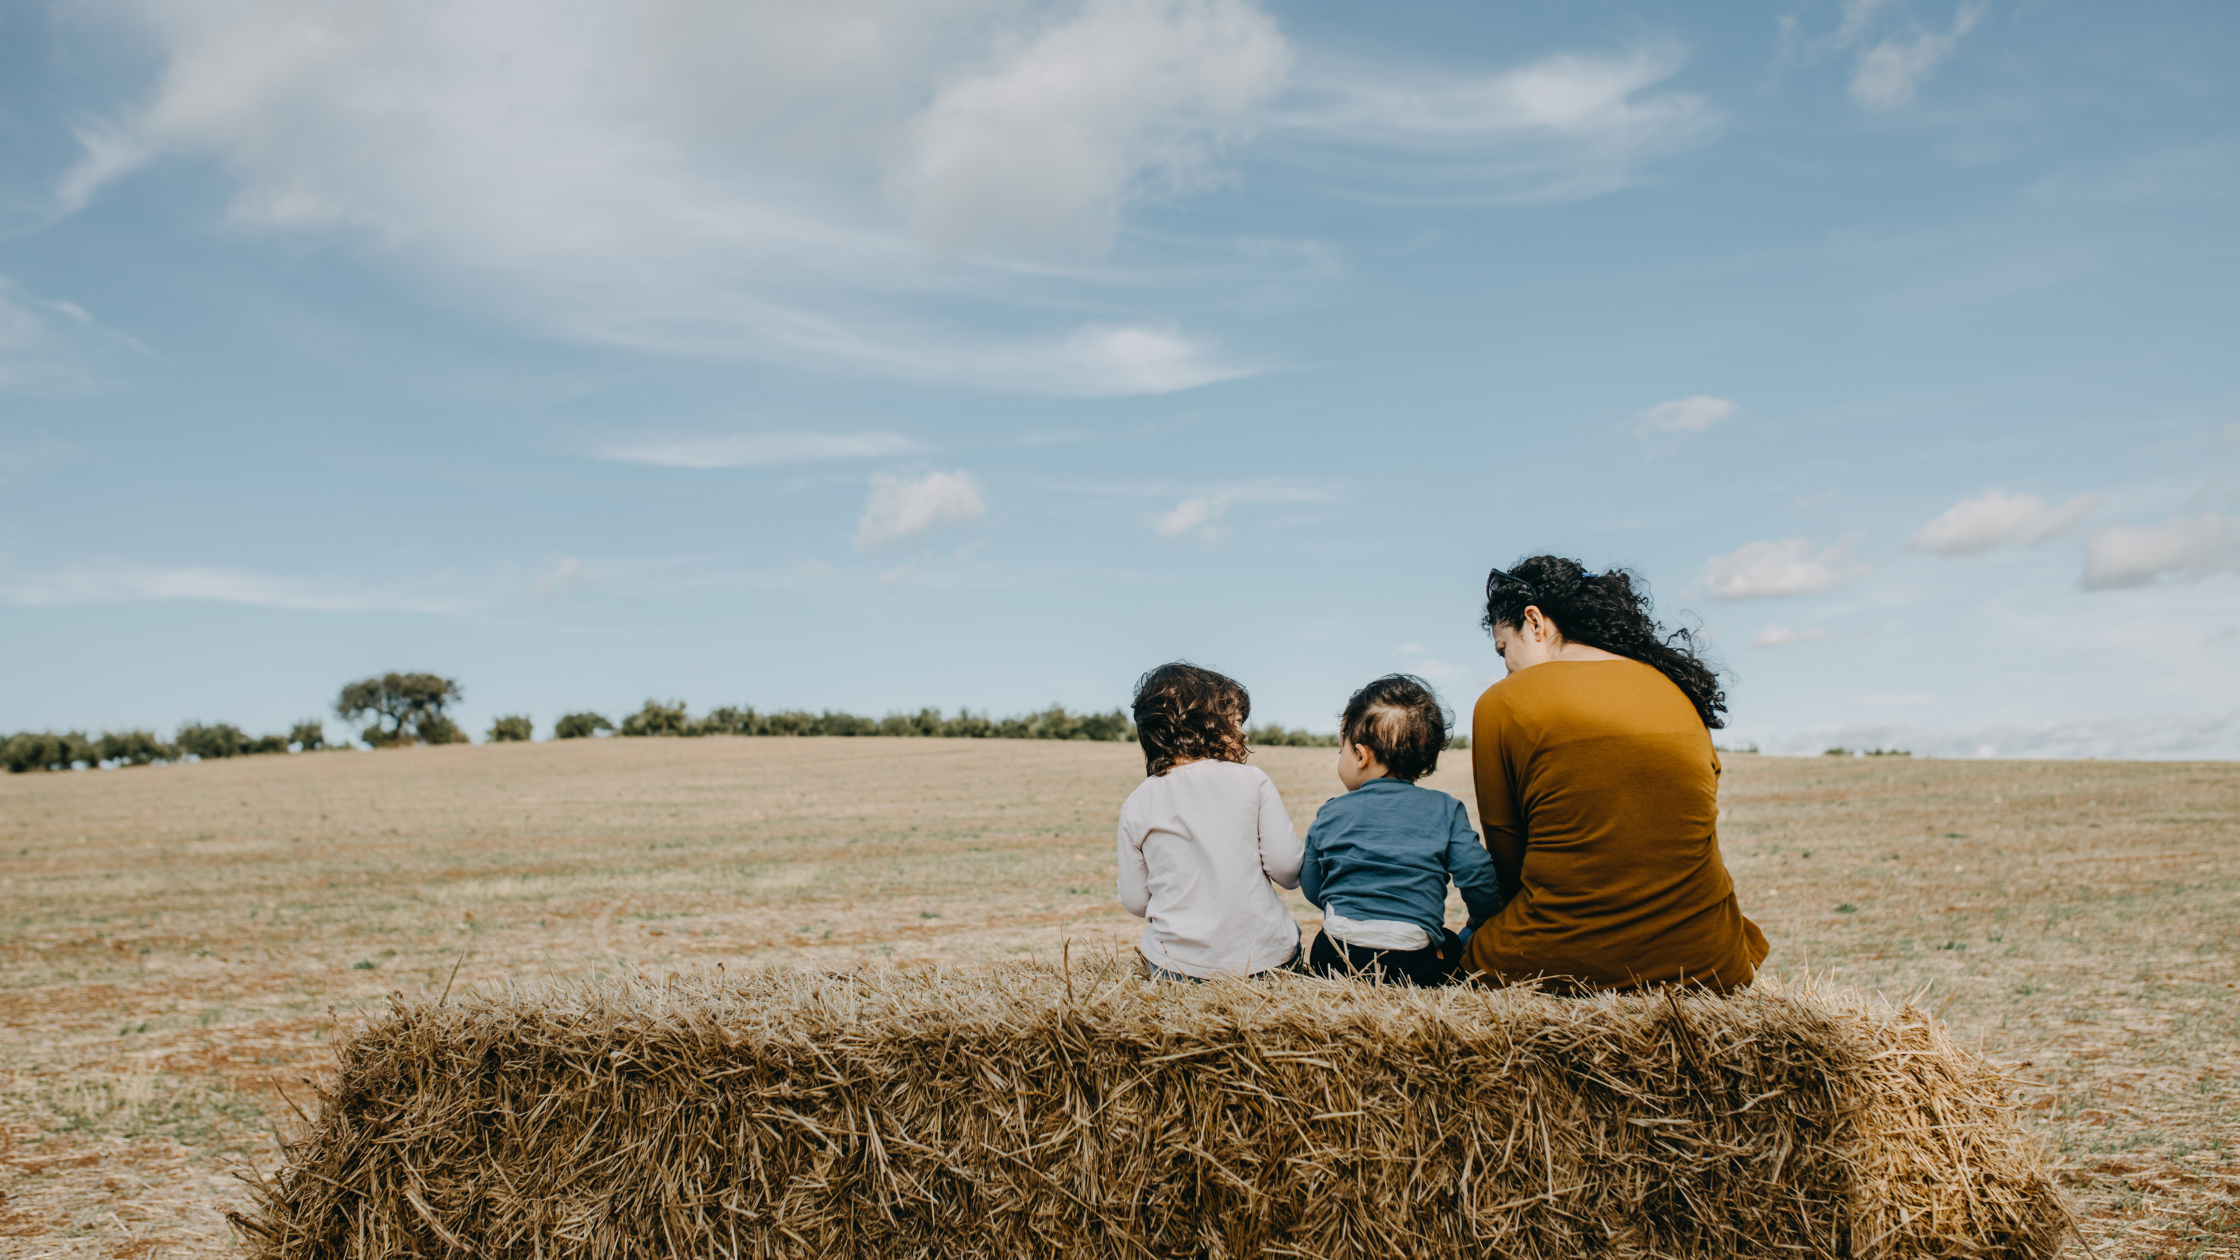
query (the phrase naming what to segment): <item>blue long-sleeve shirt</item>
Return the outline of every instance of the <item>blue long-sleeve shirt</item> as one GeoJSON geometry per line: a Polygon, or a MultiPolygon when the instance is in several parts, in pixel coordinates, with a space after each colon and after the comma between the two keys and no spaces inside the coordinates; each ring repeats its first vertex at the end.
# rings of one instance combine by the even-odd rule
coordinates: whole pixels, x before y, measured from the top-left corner
{"type": "Polygon", "coordinates": [[[1392,921],[1420,925],[1438,942],[1443,935],[1447,884],[1452,878],[1476,922],[1491,918],[1503,905],[1494,863],[1472,827],[1463,803],[1446,794],[1394,778],[1377,778],[1325,803],[1316,815],[1305,842],[1299,888],[1316,907],[1359,922],[1392,921]]]}

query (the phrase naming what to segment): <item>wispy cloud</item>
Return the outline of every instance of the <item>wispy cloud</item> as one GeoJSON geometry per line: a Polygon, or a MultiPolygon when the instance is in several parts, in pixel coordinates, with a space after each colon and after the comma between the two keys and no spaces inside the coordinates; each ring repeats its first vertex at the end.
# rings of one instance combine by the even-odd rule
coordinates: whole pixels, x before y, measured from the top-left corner
{"type": "Polygon", "coordinates": [[[1816,552],[1806,539],[1794,538],[1780,541],[1754,542],[1707,562],[1699,579],[1714,598],[1732,600],[1796,596],[1826,592],[1866,574],[1872,566],[1849,560],[1850,543],[1848,539],[1816,552]]]}
{"type": "Polygon", "coordinates": [[[1511,201],[1566,201],[1599,195],[1635,182],[1648,162],[1707,142],[1719,131],[1718,113],[1699,94],[1657,89],[1685,65],[1685,51],[1669,44],[1612,55],[1562,54],[1501,71],[1466,74],[1329,59],[1306,61],[1298,88],[1275,114],[1274,127],[1284,140],[1314,148],[1314,165],[1338,176],[1356,175],[1380,197],[1477,198],[1511,201]]]}
{"type": "Polygon", "coordinates": [[[1862,749],[1893,748],[1925,755],[1959,758],[2106,758],[2133,759],[2240,756],[2240,708],[2220,712],[2156,715],[2127,718],[2084,718],[1939,729],[1894,722],[1849,724],[1781,731],[1737,731],[1734,736],[1754,741],[1766,752],[1787,754],[1818,754],[1829,748],[1862,749]]]}
{"type": "Polygon", "coordinates": [[[1635,418],[1638,431],[1645,435],[1701,432],[1733,415],[1739,408],[1730,400],[1704,395],[1698,395],[1661,403],[1637,413],[1635,418]]]}
{"type": "Polygon", "coordinates": [[[548,599],[571,590],[587,587],[597,580],[598,575],[575,556],[563,556],[535,582],[535,588],[539,596],[548,599]]]}
{"type": "Polygon", "coordinates": [[[131,341],[101,328],[87,311],[73,303],[39,297],[0,276],[0,391],[52,396],[77,393],[95,384],[95,362],[107,353],[131,341]]]}
{"type": "MultiPolygon", "coordinates": [[[[1444,661],[1420,645],[1407,643],[1399,645],[1396,649],[1402,660],[1402,670],[1434,683],[1443,691],[1463,687],[1486,674],[1485,668],[1444,661]]],[[[1453,700],[1443,696],[1451,709],[1453,700]]]]}
{"type": "Polygon", "coordinates": [[[859,521],[857,548],[868,551],[894,541],[917,537],[936,527],[968,523],[984,515],[987,509],[978,481],[970,473],[933,471],[908,482],[886,473],[873,474],[866,503],[859,521]]]}
{"type": "MultiPolygon", "coordinates": [[[[1970,0],[1959,7],[1947,29],[1940,31],[1915,27],[1903,34],[1886,36],[1859,51],[1850,85],[1851,97],[1869,109],[1892,110],[1910,102],[1922,82],[1956,50],[1961,38],[1974,28],[1986,7],[1978,0],[1970,0]]],[[[1881,6],[1874,4],[1854,4],[1846,14],[1845,30],[1854,30],[1853,14],[1863,16],[1881,6]]],[[[1861,37],[1855,33],[1850,38],[1855,41],[1861,37]]]]}
{"type": "Polygon", "coordinates": [[[1803,643],[1828,640],[1834,637],[1834,631],[1823,627],[1814,627],[1796,630],[1780,624],[1769,622],[1753,635],[1749,641],[1755,647],[1785,647],[1803,643]]]}
{"type": "Polygon", "coordinates": [[[888,178],[919,236],[943,249],[1018,248],[1022,241],[1074,252],[1101,252],[1113,242],[1125,203],[1146,193],[1201,188],[1213,177],[1208,163],[1223,143],[1244,135],[1253,109],[1282,90],[1293,51],[1271,16],[1240,0],[1097,0],[1032,38],[1017,43],[986,70],[945,85],[903,131],[906,152],[888,178]]]}
{"type": "Polygon", "coordinates": [[[2147,527],[2120,525],[2098,531],[2088,540],[2082,583],[2086,591],[2143,587],[2165,577],[2193,581],[2216,574],[2240,572],[2240,518],[2229,518],[2210,511],[2194,516],[2173,516],[2158,525],[2147,527]]]}
{"type": "Polygon", "coordinates": [[[1996,489],[1961,501],[1928,522],[1906,540],[1911,549],[1945,555],[1975,554],[2006,544],[2034,544],[2066,532],[2101,503],[2098,494],[2080,494],[2052,508],[2036,495],[2011,495],[1996,489]]]}
{"type": "Polygon", "coordinates": [[[151,601],[181,601],[226,603],[268,608],[330,612],[385,611],[440,613],[461,611],[476,605],[474,600],[426,594],[372,590],[282,578],[236,570],[195,566],[169,568],[123,564],[84,564],[36,574],[0,570],[0,600],[23,607],[59,607],[88,604],[151,601]]]}
{"type": "Polygon", "coordinates": [[[743,6],[696,0],[648,6],[601,0],[554,10],[499,0],[406,7],[359,0],[277,10],[253,0],[184,7],[129,0],[101,12],[152,43],[164,70],[150,92],[82,130],[85,158],[55,189],[64,213],[165,154],[213,160],[235,184],[228,217],[242,231],[343,238],[406,262],[432,287],[562,338],[709,356],[765,358],[998,390],[1085,395],[1168,392],[1256,371],[1147,311],[1126,278],[1028,269],[980,257],[1046,246],[1098,252],[1131,202],[1206,186],[1216,154],[1282,84],[1290,48],[1271,19],[1247,0],[1096,0],[1076,8],[953,0],[870,0],[854,6],[743,6]]]}
{"type": "Polygon", "coordinates": [[[882,432],[836,433],[762,431],[689,438],[615,441],[597,448],[598,458],[668,467],[703,469],[734,468],[886,457],[920,451],[920,444],[902,435],[882,432]]]}
{"type": "Polygon", "coordinates": [[[1221,522],[1232,508],[1241,504],[1268,503],[1324,503],[1338,501],[1341,497],[1334,488],[1318,484],[1266,479],[1234,486],[1216,492],[1182,497],[1170,510],[1153,515],[1148,522],[1160,537],[1175,541],[1190,536],[1204,543],[1220,542],[1228,536],[1221,522]]]}

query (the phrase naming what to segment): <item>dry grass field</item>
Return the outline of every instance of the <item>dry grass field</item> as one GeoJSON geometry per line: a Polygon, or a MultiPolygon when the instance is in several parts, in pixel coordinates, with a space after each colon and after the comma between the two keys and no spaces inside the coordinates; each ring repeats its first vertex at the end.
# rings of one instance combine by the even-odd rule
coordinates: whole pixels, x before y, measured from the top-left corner
{"type": "MultiPolygon", "coordinates": [[[[1137,929],[1113,902],[1112,818],[1142,770],[1133,745],[921,740],[710,739],[597,741],[339,753],[0,780],[0,1252],[17,1257],[219,1255],[233,1246],[221,1212],[245,1199],[233,1169],[271,1164],[274,1132],[329,1064],[331,1042],[387,994],[525,978],[760,964],[848,968],[1123,946],[1137,929]]],[[[2240,765],[2150,763],[2000,763],[1733,756],[1725,775],[1723,841],[1746,908],[1774,940],[1771,974],[1912,996],[2017,1073],[2025,1121],[2056,1151],[2100,1256],[2240,1258],[2240,765]]],[[[1260,751],[1301,829],[1336,786],[1330,749],[1260,751]]],[[[1469,798],[1466,755],[1430,784],[1469,798]]]]}

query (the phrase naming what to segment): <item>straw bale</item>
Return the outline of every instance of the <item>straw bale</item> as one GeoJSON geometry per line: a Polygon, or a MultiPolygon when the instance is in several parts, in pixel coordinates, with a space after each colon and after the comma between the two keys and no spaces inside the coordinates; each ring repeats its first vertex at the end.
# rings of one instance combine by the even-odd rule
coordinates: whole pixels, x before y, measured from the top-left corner
{"type": "Polygon", "coordinates": [[[1147,983],[1109,962],[826,974],[772,970],[395,1000],[390,1011],[341,1047],[341,1072],[311,1125],[238,1225],[258,1260],[468,1255],[533,1257],[1492,1256],[1573,1260],[1585,1256],[2050,1257],[2069,1224],[2040,1154],[2014,1127],[2007,1082],[1916,1010],[1765,986],[1729,998],[1676,992],[1568,998],[1515,989],[1422,991],[1302,977],[1189,985],[1147,983]]]}

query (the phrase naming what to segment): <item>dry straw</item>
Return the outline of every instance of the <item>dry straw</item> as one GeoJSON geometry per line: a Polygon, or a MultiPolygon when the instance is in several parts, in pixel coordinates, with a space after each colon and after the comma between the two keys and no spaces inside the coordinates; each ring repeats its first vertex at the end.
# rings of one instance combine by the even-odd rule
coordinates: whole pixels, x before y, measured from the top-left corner
{"type": "Polygon", "coordinates": [[[572,1257],[1363,1256],[1424,1257],[2051,1257],[2069,1222],[2038,1152],[2015,1127],[2001,1075],[1914,1009],[1763,987],[1729,998],[1680,993],[1566,998],[1525,991],[1417,991],[1301,977],[1195,986],[1146,983],[1111,963],[827,974],[773,970],[404,1001],[342,1047],[340,1079],[241,1229],[257,1258],[456,1256],[572,1257]]]}

